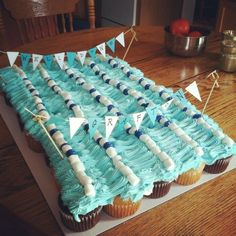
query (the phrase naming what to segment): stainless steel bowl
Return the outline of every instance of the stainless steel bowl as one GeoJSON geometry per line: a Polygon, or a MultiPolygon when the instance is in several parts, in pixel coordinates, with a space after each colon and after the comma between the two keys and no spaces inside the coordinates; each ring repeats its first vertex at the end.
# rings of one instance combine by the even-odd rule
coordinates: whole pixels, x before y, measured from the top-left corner
{"type": "Polygon", "coordinates": [[[204,51],[205,47],[206,47],[207,37],[210,33],[210,31],[201,27],[190,27],[190,32],[193,31],[198,31],[202,33],[202,36],[198,37],[184,36],[179,36],[171,34],[169,26],[168,26],[164,28],[165,32],[165,45],[168,50],[174,54],[180,56],[187,57],[191,57],[199,55],[200,53],[204,51]]]}
{"type": "Polygon", "coordinates": [[[236,42],[236,30],[226,30],[222,32],[223,38],[225,40],[230,40],[236,42]]]}

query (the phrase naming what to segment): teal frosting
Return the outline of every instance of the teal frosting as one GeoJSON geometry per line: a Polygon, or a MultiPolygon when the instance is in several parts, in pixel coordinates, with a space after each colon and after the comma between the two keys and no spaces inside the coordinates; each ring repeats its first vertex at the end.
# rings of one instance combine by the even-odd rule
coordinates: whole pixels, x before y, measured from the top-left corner
{"type": "MultiPolygon", "coordinates": [[[[224,158],[236,153],[236,145],[229,147],[222,143],[219,138],[215,136],[201,125],[197,124],[195,120],[188,116],[175,105],[170,106],[168,110],[164,112],[164,116],[178,125],[193,139],[197,141],[204,151],[204,155],[200,158],[190,146],[185,143],[168,128],[156,123],[154,126],[146,114],[141,127],[142,132],[148,134],[162,150],[166,152],[173,160],[176,166],[173,171],[167,171],[161,161],[146,147],[144,143],[133,135],[129,135],[125,131],[119,132],[115,128],[109,140],[113,144],[125,165],[129,166],[141,181],[137,186],[132,186],[128,181],[115,167],[103,148],[102,148],[81,128],[73,138],[69,138],[69,118],[74,116],[73,112],[68,109],[62,97],[54,93],[41,76],[38,70],[33,71],[30,63],[24,72],[37,90],[51,118],[47,121],[46,125],[54,123],[63,134],[65,139],[78,154],[86,169],[86,174],[92,178],[97,196],[89,197],[84,194],[83,186],[79,182],[67,158],[61,159],[54,147],[39,125],[31,119],[31,115],[23,108],[27,108],[33,112],[38,113],[33,98],[25,86],[21,77],[10,67],[0,69],[0,76],[4,78],[0,84],[1,88],[5,91],[15,110],[20,116],[24,124],[24,128],[36,139],[40,141],[49,157],[57,180],[61,187],[61,194],[64,203],[69,209],[77,221],[79,221],[78,214],[85,214],[97,207],[112,203],[115,196],[119,195],[124,199],[140,200],[146,191],[151,189],[154,181],[172,181],[180,175],[192,168],[197,168],[201,162],[208,164],[214,163],[217,159],[224,158]]],[[[99,117],[103,120],[105,115],[114,115],[103,105],[99,103],[85,90],[56,65],[54,64],[48,72],[50,76],[59,85],[62,90],[70,93],[75,104],[79,105],[86,118],[93,117],[99,117]]],[[[135,112],[145,111],[132,96],[125,96],[117,89],[106,83],[93,72],[89,66],[81,66],[79,62],[72,69],[87,82],[95,86],[101,94],[109,98],[115,107],[127,117],[135,112]]],[[[146,90],[135,81],[129,80],[119,68],[112,69],[108,63],[95,59],[95,61],[101,70],[106,72],[109,77],[117,79],[127,86],[141,92],[144,98],[157,104],[162,104],[166,102],[156,93],[146,90]]],[[[125,62],[117,58],[119,62],[126,66],[137,76],[144,76],[140,70],[131,67],[125,62]]],[[[212,119],[204,114],[204,119],[217,130],[222,130],[212,119]]],[[[101,122],[98,129],[105,137],[105,123],[101,122]]],[[[188,107],[194,111],[198,110],[188,102],[188,107]]],[[[166,92],[172,95],[173,90],[165,88],[166,92]]],[[[151,84],[155,83],[144,77],[151,84]]]]}

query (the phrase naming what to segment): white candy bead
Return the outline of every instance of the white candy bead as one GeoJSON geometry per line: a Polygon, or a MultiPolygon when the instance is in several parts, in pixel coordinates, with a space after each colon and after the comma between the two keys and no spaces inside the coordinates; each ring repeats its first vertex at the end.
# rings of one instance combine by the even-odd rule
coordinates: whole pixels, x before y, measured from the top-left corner
{"type": "Polygon", "coordinates": [[[89,185],[84,186],[85,195],[90,197],[94,197],[96,194],[96,192],[94,186],[91,184],[87,184],[89,185]]]}
{"type": "Polygon", "coordinates": [[[131,127],[132,126],[128,123],[126,123],[124,127],[126,128],[124,129],[127,129],[131,127]]]}
{"type": "Polygon", "coordinates": [[[139,139],[143,142],[146,142],[147,141],[149,136],[146,134],[142,134],[139,139]]]}
{"type": "Polygon", "coordinates": [[[204,154],[204,152],[202,148],[198,146],[199,147],[195,147],[194,149],[197,155],[199,156],[203,156],[204,154]]]}
{"type": "Polygon", "coordinates": [[[58,139],[64,138],[61,132],[57,131],[52,135],[52,136],[55,141],[58,139]]]}
{"type": "Polygon", "coordinates": [[[119,155],[117,155],[112,158],[114,162],[122,160],[122,157],[119,155]]]}
{"type": "Polygon", "coordinates": [[[36,90],[35,90],[32,92],[31,93],[32,96],[39,95],[39,92],[36,90]]]}
{"type": "Polygon", "coordinates": [[[170,171],[174,169],[175,168],[175,164],[172,159],[168,158],[170,159],[166,159],[164,162],[164,164],[167,170],[170,171]]]}
{"type": "Polygon", "coordinates": [[[68,158],[68,162],[69,161],[71,165],[77,162],[80,162],[78,155],[72,154],[74,155],[70,155],[68,158]]]}
{"type": "Polygon", "coordinates": [[[102,138],[102,140],[101,138],[99,142],[100,146],[102,146],[106,143],[106,139],[102,138]]]}
{"type": "Polygon", "coordinates": [[[56,144],[59,146],[60,146],[65,143],[67,142],[63,139],[65,138],[62,138],[60,139],[55,140],[56,144]]]}
{"type": "Polygon", "coordinates": [[[75,117],[84,117],[84,114],[83,113],[77,105],[72,108],[72,109],[75,115],[75,117]]]}
{"type": "Polygon", "coordinates": [[[223,132],[219,130],[211,129],[211,130],[213,134],[214,135],[218,137],[219,139],[223,139],[225,136],[223,132]]]}
{"type": "Polygon", "coordinates": [[[167,121],[169,120],[165,118],[161,118],[160,120],[160,124],[162,124],[162,125],[167,121]]]}
{"type": "Polygon", "coordinates": [[[131,174],[127,176],[127,178],[129,182],[132,186],[136,186],[140,181],[140,180],[135,174],[131,174]]]}
{"type": "Polygon", "coordinates": [[[85,171],[85,168],[82,162],[79,161],[78,163],[78,161],[71,164],[71,165],[73,169],[76,173],[85,171]]]}
{"type": "Polygon", "coordinates": [[[111,147],[107,148],[106,151],[107,155],[111,158],[115,158],[113,157],[117,156],[117,153],[115,148],[111,147]]]}
{"type": "Polygon", "coordinates": [[[67,92],[62,92],[61,96],[65,99],[63,100],[68,100],[72,99],[71,95],[67,92]]]}
{"type": "Polygon", "coordinates": [[[42,103],[42,102],[41,98],[40,98],[36,96],[37,97],[33,97],[34,99],[35,104],[42,103]]]}
{"type": "Polygon", "coordinates": [[[153,154],[157,156],[159,156],[159,155],[161,151],[161,148],[160,150],[159,146],[156,145],[152,150],[153,154]]]}
{"type": "Polygon", "coordinates": [[[168,93],[164,92],[161,97],[165,100],[169,97],[168,93]]]}
{"type": "Polygon", "coordinates": [[[133,173],[133,172],[130,168],[130,167],[124,165],[121,169],[120,167],[120,171],[123,175],[127,176],[133,173]]]}
{"type": "Polygon", "coordinates": [[[188,143],[193,139],[191,137],[186,134],[183,135],[179,137],[181,137],[181,138],[184,142],[188,143]]]}
{"type": "Polygon", "coordinates": [[[44,105],[40,103],[41,104],[37,104],[36,107],[38,110],[45,109],[44,105]]]}
{"type": "Polygon", "coordinates": [[[65,153],[69,150],[73,148],[68,144],[67,144],[62,147],[62,151],[65,153]]]}
{"type": "Polygon", "coordinates": [[[95,132],[94,136],[93,137],[95,140],[96,141],[100,138],[102,138],[101,134],[99,132],[95,132]]]}
{"type": "Polygon", "coordinates": [[[129,70],[127,67],[126,67],[124,67],[123,71],[125,74],[130,71],[129,70]]]}
{"type": "Polygon", "coordinates": [[[204,122],[206,123],[203,123],[203,127],[207,129],[211,129],[211,127],[208,123],[204,122]]]}
{"type": "Polygon", "coordinates": [[[168,154],[164,152],[160,152],[158,155],[159,155],[159,159],[163,162],[168,159],[170,159],[169,155],[168,154]]]}
{"type": "Polygon", "coordinates": [[[99,96],[97,95],[102,95],[97,91],[98,90],[94,91],[91,95],[94,97],[99,96]]]}
{"type": "Polygon", "coordinates": [[[182,130],[184,129],[181,129],[179,126],[178,128],[174,130],[175,134],[178,136],[184,135],[186,133],[182,130]]]}
{"type": "Polygon", "coordinates": [[[137,128],[133,127],[129,130],[129,134],[133,134],[132,135],[135,133],[136,129],[137,128]]]}
{"type": "Polygon", "coordinates": [[[51,87],[57,84],[54,82],[56,81],[50,80],[49,79],[48,83],[47,83],[49,87],[51,87]]]}
{"type": "Polygon", "coordinates": [[[115,161],[113,162],[115,166],[118,170],[122,168],[124,166],[125,166],[123,162],[119,161],[115,161]]]}
{"type": "Polygon", "coordinates": [[[174,123],[170,123],[168,127],[173,131],[179,128],[178,127],[175,123],[174,123]]]}
{"type": "Polygon", "coordinates": [[[69,100],[66,104],[69,109],[70,105],[73,105],[75,103],[71,100],[69,100]]]}
{"type": "Polygon", "coordinates": [[[204,124],[205,122],[203,118],[201,117],[197,119],[197,123],[200,124],[204,124]]]}
{"type": "Polygon", "coordinates": [[[50,124],[48,125],[47,126],[47,130],[49,130],[49,131],[56,128],[55,124],[50,124]]]}
{"type": "Polygon", "coordinates": [[[112,114],[113,113],[116,113],[120,111],[118,109],[114,107],[114,108],[111,109],[112,114]]]}

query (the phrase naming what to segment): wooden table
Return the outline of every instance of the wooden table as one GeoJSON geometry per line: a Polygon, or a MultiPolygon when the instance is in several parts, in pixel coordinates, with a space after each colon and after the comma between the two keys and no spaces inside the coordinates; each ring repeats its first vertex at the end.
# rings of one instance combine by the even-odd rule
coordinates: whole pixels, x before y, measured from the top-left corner
{"type": "MultiPolygon", "coordinates": [[[[228,235],[236,235],[236,174],[235,170],[194,189],[162,205],[142,214],[127,222],[103,233],[102,235],[228,235]]],[[[131,65],[141,69],[146,76],[154,80],[159,84],[176,88],[185,86],[195,80],[199,83],[202,98],[205,102],[212,85],[212,81],[205,78],[209,73],[218,67],[220,37],[213,35],[209,38],[207,49],[200,57],[182,58],[167,53],[163,45],[164,35],[163,29],[156,27],[146,27],[144,28],[136,28],[138,41],[134,43],[126,59],[131,65]]],[[[60,230],[24,160],[2,119],[0,119],[0,203],[14,213],[20,220],[25,222],[29,230],[35,235],[62,235],[60,230]]],[[[65,51],[77,51],[88,49],[117,35],[128,28],[106,28],[101,29],[70,33],[38,41],[15,49],[18,51],[43,54],[65,51]]],[[[227,134],[236,140],[236,111],[235,107],[236,95],[236,74],[228,74],[220,71],[220,88],[215,89],[206,112],[219,123],[227,134]]],[[[191,97],[186,96],[201,110],[204,104],[191,97]]],[[[117,46],[116,56],[122,57],[124,50],[121,46],[117,46]]],[[[4,54],[0,59],[0,67],[4,66],[8,63],[4,54]]],[[[127,41],[131,36],[127,34],[127,41]]]]}

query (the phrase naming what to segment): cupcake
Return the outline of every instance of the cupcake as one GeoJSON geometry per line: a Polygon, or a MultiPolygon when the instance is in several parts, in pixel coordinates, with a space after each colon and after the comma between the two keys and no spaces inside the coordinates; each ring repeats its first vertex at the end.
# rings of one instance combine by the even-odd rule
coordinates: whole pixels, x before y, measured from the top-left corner
{"type": "Polygon", "coordinates": [[[30,149],[38,153],[43,153],[44,151],[44,150],[40,142],[33,138],[28,132],[24,131],[24,132],[26,139],[28,145],[30,149]]]}
{"type": "Polygon", "coordinates": [[[116,196],[112,204],[107,205],[103,207],[104,212],[111,216],[115,218],[123,218],[134,214],[139,208],[142,200],[140,200],[136,202],[131,201],[130,199],[126,200],[121,199],[119,196],[116,196]]]}
{"type": "Polygon", "coordinates": [[[191,169],[188,171],[178,176],[177,180],[175,180],[175,182],[181,185],[190,185],[196,183],[200,178],[205,165],[204,163],[201,163],[197,169],[191,169]]]}
{"type": "Polygon", "coordinates": [[[230,157],[220,159],[215,162],[214,164],[210,165],[206,165],[204,169],[204,171],[209,173],[216,174],[221,173],[226,170],[226,169],[228,166],[231,159],[231,156],[228,156],[230,157]]]}
{"type": "Polygon", "coordinates": [[[8,106],[12,107],[12,105],[10,101],[5,92],[3,92],[3,95],[5,102],[8,106]]]}
{"type": "Polygon", "coordinates": [[[24,125],[20,117],[19,113],[16,113],[19,126],[21,131],[23,131],[24,127],[24,125]]]}
{"type": "Polygon", "coordinates": [[[102,208],[103,207],[98,207],[93,210],[90,212],[84,215],[79,215],[80,221],[80,222],[75,221],[75,220],[67,207],[64,205],[60,195],[59,194],[58,199],[59,211],[61,219],[64,225],[69,229],[73,231],[80,232],[85,231],[90,229],[96,225],[100,219],[100,215],[102,208]]]}
{"type": "Polygon", "coordinates": [[[171,186],[171,182],[159,181],[155,182],[154,181],[154,186],[152,190],[152,193],[149,195],[145,195],[145,197],[150,198],[159,198],[165,196],[169,191],[171,186]]]}

